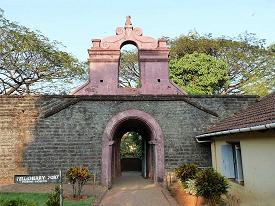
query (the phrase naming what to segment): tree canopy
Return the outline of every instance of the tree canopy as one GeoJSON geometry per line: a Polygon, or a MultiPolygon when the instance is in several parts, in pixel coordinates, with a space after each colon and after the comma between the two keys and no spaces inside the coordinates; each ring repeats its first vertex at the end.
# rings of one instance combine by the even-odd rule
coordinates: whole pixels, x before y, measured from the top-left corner
{"type": "Polygon", "coordinates": [[[138,59],[138,51],[136,50],[130,50],[128,51],[122,51],[120,55],[119,72],[119,86],[122,87],[128,87],[135,88],[140,87],[140,71],[138,59]]]}
{"type": "Polygon", "coordinates": [[[271,44],[268,48],[269,52],[275,53],[275,43],[273,44],[271,44]]]}
{"type": "Polygon", "coordinates": [[[226,88],[228,80],[227,69],[227,64],[222,60],[217,60],[215,57],[202,53],[195,52],[191,54],[187,54],[182,57],[178,59],[172,59],[170,62],[170,78],[185,91],[188,93],[199,94],[212,94],[219,93],[221,90],[226,88]]]}
{"type": "MultiPolygon", "coordinates": [[[[257,94],[263,96],[270,92],[275,90],[275,43],[266,48],[264,40],[259,39],[253,34],[246,33],[235,38],[224,37],[218,38],[214,38],[210,35],[202,36],[196,33],[183,36],[169,40],[170,54],[169,60],[170,74],[171,79],[189,93],[200,94],[214,94],[218,93],[229,94],[257,94]]],[[[79,62],[75,57],[68,53],[60,50],[62,44],[55,41],[51,41],[38,31],[33,31],[28,28],[8,20],[3,17],[3,12],[0,11],[0,94],[4,94],[8,95],[15,94],[19,95],[39,93],[66,93],[76,86],[72,83],[77,81],[86,77],[86,64],[79,62]]],[[[140,87],[140,72],[138,58],[138,51],[122,51],[121,54],[119,68],[119,87],[140,87]]]]}
{"type": "Polygon", "coordinates": [[[210,35],[202,36],[196,33],[191,35],[183,36],[170,40],[169,43],[171,50],[170,54],[171,62],[173,63],[186,55],[191,54],[195,52],[207,54],[212,56],[219,60],[223,60],[227,64],[228,70],[229,84],[221,90],[218,91],[221,93],[230,94],[234,93],[255,94],[265,95],[274,89],[275,85],[275,54],[271,46],[268,50],[265,46],[265,40],[257,39],[255,35],[247,33],[240,35],[236,38],[214,38],[210,35]]]}
{"type": "Polygon", "coordinates": [[[125,133],[121,139],[120,150],[121,158],[134,158],[132,157],[138,158],[142,158],[142,138],[138,133],[134,132],[127,132],[126,135],[125,133]]]}
{"type": "Polygon", "coordinates": [[[21,95],[35,93],[54,93],[67,92],[71,89],[70,84],[74,81],[83,77],[84,73],[86,72],[85,65],[79,61],[69,53],[59,50],[61,44],[55,41],[50,41],[47,37],[43,36],[40,32],[31,30],[26,27],[22,26],[17,23],[12,22],[0,16],[0,94],[10,95],[14,94],[21,95]]]}

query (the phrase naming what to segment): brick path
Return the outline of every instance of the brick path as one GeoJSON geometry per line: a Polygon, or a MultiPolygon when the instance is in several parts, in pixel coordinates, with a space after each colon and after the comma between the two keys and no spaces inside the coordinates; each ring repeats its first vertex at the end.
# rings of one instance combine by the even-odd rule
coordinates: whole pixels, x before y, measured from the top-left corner
{"type": "Polygon", "coordinates": [[[99,206],[177,206],[177,204],[167,191],[160,186],[153,183],[141,177],[139,173],[123,173],[122,177],[116,180],[111,190],[107,192],[99,206]]]}

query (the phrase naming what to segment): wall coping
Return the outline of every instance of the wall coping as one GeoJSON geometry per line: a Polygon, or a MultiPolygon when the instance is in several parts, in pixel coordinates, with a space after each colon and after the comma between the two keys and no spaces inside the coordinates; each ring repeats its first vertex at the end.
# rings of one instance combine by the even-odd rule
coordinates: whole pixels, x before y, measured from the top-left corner
{"type": "Polygon", "coordinates": [[[0,99],[9,98],[21,99],[26,98],[46,98],[44,99],[56,98],[75,99],[91,101],[120,101],[118,100],[125,101],[180,101],[185,100],[191,98],[199,98],[197,99],[204,98],[245,98],[243,99],[252,98],[257,99],[260,97],[256,95],[29,95],[24,96],[6,95],[0,95],[0,99]]]}
{"type": "Polygon", "coordinates": [[[256,101],[258,96],[252,95],[242,96],[244,95],[82,95],[84,96],[78,95],[47,95],[33,96],[0,96],[0,100],[3,99],[32,99],[35,101],[41,101],[49,99],[51,100],[54,99],[59,100],[57,99],[63,100],[49,108],[42,108],[40,115],[41,117],[46,118],[51,116],[65,109],[70,106],[74,105],[82,101],[183,101],[195,107],[200,110],[216,117],[219,116],[217,112],[202,105],[198,102],[193,100],[201,98],[214,98],[243,99],[252,99],[256,101]]]}

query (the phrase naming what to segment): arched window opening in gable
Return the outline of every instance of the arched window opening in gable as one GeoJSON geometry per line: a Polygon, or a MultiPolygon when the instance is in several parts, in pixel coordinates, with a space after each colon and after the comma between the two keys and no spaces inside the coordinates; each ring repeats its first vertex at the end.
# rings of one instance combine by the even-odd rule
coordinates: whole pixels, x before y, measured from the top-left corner
{"type": "Polygon", "coordinates": [[[140,78],[140,71],[139,60],[138,49],[134,44],[130,43],[122,46],[122,47],[120,51],[119,70],[119,74],[118,78],[119,82],[119,87],[133,88],[139,88],[141,87],[140,78]]]}

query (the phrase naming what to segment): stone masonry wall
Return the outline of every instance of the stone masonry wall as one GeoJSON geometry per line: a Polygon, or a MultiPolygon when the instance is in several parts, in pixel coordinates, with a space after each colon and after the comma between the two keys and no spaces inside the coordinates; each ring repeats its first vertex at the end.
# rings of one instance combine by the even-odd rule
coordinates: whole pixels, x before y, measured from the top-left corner
{"type": "Polygon", "coordinates": [[[16,174],[27,174],[28,170],[23,166],[24,158],[23,160],[25,146],[30,142],[33,141],[34,135],[33,135],[36,124],[36,121],[39,113],[38,112],[37,97],[4,97],[3,95],[0,99],[0,183],[9,183],[13,181],[13,176],[16,174]]]}
{"type": "Polygon", "coordinates": [[[50,174],[57,173],[58,169],[66,170],[69,166],[86,166],[100,177],[101,163],[101,148],[102,134],[109,119],[118,113],[130,109],[136,109],[146,112],[155,118],[164,133],[165,143],[165,169],[167,170],[175,168],[184,162],[194,162],[202,166],[211,166],[210,145],[196,143],[194,137],[200,134],[217,121],[231,115],[235,112],[245,108],[256,101],[255,96],[173,96],[44,96],[22,97],[10,97],[0,96],[0,183],[12,182],[14,174],[50,174]],[[209,110],[217,113],[218,117],[214,116],[209,110]]]}

